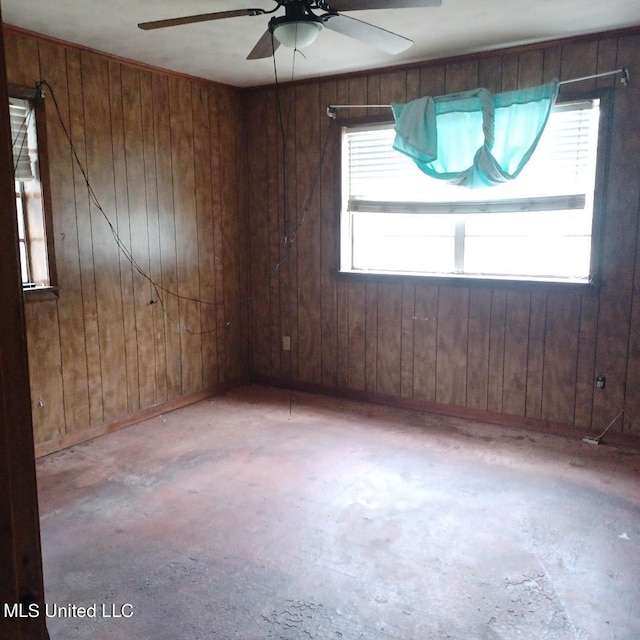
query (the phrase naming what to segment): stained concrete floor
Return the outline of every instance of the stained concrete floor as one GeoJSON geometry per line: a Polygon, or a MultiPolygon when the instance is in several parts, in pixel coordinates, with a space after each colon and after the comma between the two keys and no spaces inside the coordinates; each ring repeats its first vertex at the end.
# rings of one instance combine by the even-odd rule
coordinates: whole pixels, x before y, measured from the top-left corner
{"type": "Polygon", "coordinates": [[[215,640],[492,640],[639,639],[640,635],[640,459],[637,451],[582,443],[579,433],[572,439],[324,397],[253,386],[216,397],[38,460],[46,595],[50,614],[59,613],[47,620],[52,640],[98,639],[215,640]],[[77,608],[97,605],[85,618],[77,608]]]}

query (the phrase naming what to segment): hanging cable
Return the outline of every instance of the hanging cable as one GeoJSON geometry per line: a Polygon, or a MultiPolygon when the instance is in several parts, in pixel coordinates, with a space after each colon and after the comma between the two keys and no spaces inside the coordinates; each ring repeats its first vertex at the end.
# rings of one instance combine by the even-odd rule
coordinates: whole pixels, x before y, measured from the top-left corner
{"type": "MultiPolygon", "coordinates": [[[[135,271],[148,282],[158,300],[151,300],[150,304],[159,303],[163,313],[171,323],[175,323],[183,330],[192,335],[203,335],[213,333],[230,326],[235,320],[232,316],[222,324],[206,330],[193,330],[173,318],[166,307],[163,295],[168,295],[183,301],[210,306],[214,306],[217,302],[190,296],[186,296],[164,286],[153,279],[137,261],[128,247],[120,237],[101,204],[90,182],[87,171],[80,158],[65,122],[53,88],[46,80],[40,80],[35,84],[40,92],[44,86],[50,93],[60,125],[71,150],[72,156],[83,178],[91,202],[104,219],[118,248],[135,271]]],[[[286,164],[287,166],[285,115],[283,114],[274,55],[274,71],[276,78],[276,94],[279,126],[282,140],[283,154],[283,201],[285,234],[284,253],[267,274],[264,283],[251,291],[249,295],[240,298],[238,304],[242,306],[250,303],[261,290],[269,285],[279,272],[283,264],[288,260],[293,243],[308,214],[311,202],[319,181],[327,147],[330,131],[327,131],[316,173],[306,202],[301,211],[300,219],[293,232],[289,234],[288,205],[287,191],[288,187],[286,164]]],[[[292,109],[292,98],[286,115],[287,123],[292,109]]]]}
{"type": "MultiPolygon", "coordinates": [[[[215,302],[183,295],[166,287],[152,279],[151,277],[137,261],[130,250],[123,241],[102,206],[90,182],[86,169],[83,164],[76,149],[69,131],[64,121],[53,87],[46,80],[41,80],[36,83],[37,90],[42,91],[42,87],[46,87],[50,93],[61,127],[70,146],[71,152],[85,183],[90,201],[103,217],[118,248],[135,271],[148,282],[155,294],[156,300],[151,299],[150,304],[159,303],[163,313],[171,323],[175,323],[183,330],[192,335],[203,335],[218,331],[219,327],[215,327],[209,330],[195,331],[173,318],[166,307],[162,293],[173,296],[179,300],[187,301],[207,305],[215,305],[215,302]]],[[[229,326],[231,321],[227,321],[224,326],[229,326]]]]}
{"type": "Polygon", "coordinates": [[[586,436],[582,438],[583,442],[590,444],[599,444],[601,440],[606,434],[613,425],[615,423],[622,417],[626,417],[631,424],[636,428],[639,428],[639,425],[635,422],[630,414],[625,410],[627,409],[622,409],[609,423],[602,432],[597,436],[586,436]]]}
{"type": "MultiPolygon", "coordinates": [[[[311,184],[307,199],[299,212],[297,224],[292,230],[289,214],[288,187],[287,128],[293,112],[293,100],[295,88],[291,89],[286,119],[283,111],[274,42],[272,32],[272,54],[274,70],[277,115],[283,153],[283,176],[282,180],[283,196],[282,201],[284,233],[283,238],[284,253],[275,266],[268,278],[267,286],[279,271],[281,266],[286,262],[287,266],[287,292],[285,304],[287,318],[291,320],[291,296],[292,288],[291,269],[289,259],[299,232],[305,223],[311,208],[312,200],[317,190],[324,164],[329,139],[331,135],[331,129],[327,129],[322,146],[317,170],[311,184]]],[[[289,412],[291,416],[293,401],[293,360],[289,349],[289,366],[288,370],[289,384],[289,412]]],[[[291,82],[293,82],[295,75],[296,54],[305,55],[295,47],[293,51],[291,82]]]]}
{"type": "MultiPolygon", "coordinates": [[[[289,227],[288,212],[288,200],[287,195],[288,189],[287,156],[286,131],[285,120],[283,112],[279,78],[276,59],[274,37],[271,31],[272,57],[274,72],[277,119],[280,132],[282,147],[283,161],[283,244],[286,248],[289,240],[288,231],[289,227]]],[[[287,125],[291,112],[291,99],[287,115],[287,125]]]]}

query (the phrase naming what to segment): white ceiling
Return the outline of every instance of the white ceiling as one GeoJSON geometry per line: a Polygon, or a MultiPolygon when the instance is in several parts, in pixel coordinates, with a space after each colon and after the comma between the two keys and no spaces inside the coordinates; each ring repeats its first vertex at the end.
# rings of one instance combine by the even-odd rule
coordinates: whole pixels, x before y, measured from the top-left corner
{"type": "MultiPolygon", "coordinates": [[[[292,51],[281,46],[275,55],[279,80],[299,79],[441,58],[503,47],[619,28],[640,25],[640,0],[443,0],[442,7],[348,12],[348,16],[369,22],[412,39],[416,44],[400,55],[389,55],[335,32],[324,30],[316,42],[294,58],[292,51]]],[[[149,31],[138,30],[136,23],[195,14],[255,7],[269,9],[275,7],[274,0],[93,0],[0,0],[5,23],[151,65],[237,86],[269,84],[274,82],[273,59],[247,61],[246,56],[266,29],[269,16],[246,16],[149,31]]]]}

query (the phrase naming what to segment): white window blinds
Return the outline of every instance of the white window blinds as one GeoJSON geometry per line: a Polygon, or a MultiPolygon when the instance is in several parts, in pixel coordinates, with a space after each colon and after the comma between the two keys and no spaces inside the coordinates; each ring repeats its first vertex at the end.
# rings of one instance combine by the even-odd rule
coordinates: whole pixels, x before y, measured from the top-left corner
{"type": "Polygon", "coordinates": [[[515,181],[485,189],[467,190],[430,178],[422,173],[410,159],[392,148],[394,136],[393,125],[368,126],[345,129],[344,159],[344,193],[349,211],[366,211],[426,213],[457,213],[513,211],[542,211],[584,208],[592,197],[592,192],[597,146],[599,106],[597,100],[557,104],[553,109],[545,131],[531,160],[515,181]]]}
{"type": "Polygon", "coordinates": [[[35,115],[32,107],[28,100],[13,98],[9,98],[9,105],[10,121],[12,144],[15,180],[24,181],[32,180],[37,177],[37,142],[35,126],[35,115]]]}

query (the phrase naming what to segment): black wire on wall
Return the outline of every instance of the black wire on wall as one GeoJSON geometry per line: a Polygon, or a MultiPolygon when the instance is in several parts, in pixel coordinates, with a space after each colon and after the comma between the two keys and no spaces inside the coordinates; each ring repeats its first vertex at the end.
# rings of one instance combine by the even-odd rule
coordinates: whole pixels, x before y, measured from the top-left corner
{"type": "MultiPolygon", "coordinates": [[[[135,258],[132,252],[119,235],[100,202],[91,184],[88,173],[79,156],[70,133],[66,125],[53,88],[47,80],[39,80],[35,86],[42,95],[45,87],[51,96],[61,128],[69,145],[74,160],[79,169],[87,189],[90,201],[103,217],[118,248],[135,271],[148,282],[153,292],[149,305],[159,303],[163,313],[169,321],[178,325],[181,330],[193,335],[202,335],[216,332],[222,328],[231,326],[237,319],[233,317],[227,318],[223,324],[204,330],[194,330],[172,318],[165,305],[164,296],[171,296],[179,300],[201,305],[214,306],[216,302],[197,297],[183,295],[153,279],[135,258]]],[[[287,170],[286,135],[277,70],[274,55],[274,72],[276,84],[276,92],[278,123],[283,151],[283,194],[282,203],[284,234],[284,254],[265,275],[265,281],[238,302],[242,305],[249,304],[278,274],[283,264],[288,261],[294,243],[308,216],[312,199],[318,186],[325,157],[331,130],[328,128],[323,144],[317,170],[313,179],[309,195],[302,210],[298,223],[294,229],[290,230],[289,214],[287,170]]],[[[289,104],[289,115],[293,109],[289,104]]]]}

